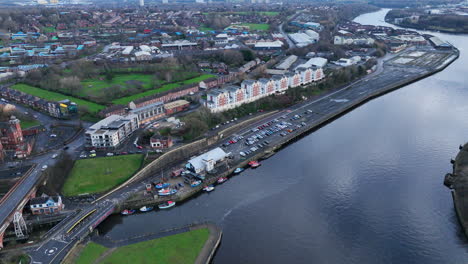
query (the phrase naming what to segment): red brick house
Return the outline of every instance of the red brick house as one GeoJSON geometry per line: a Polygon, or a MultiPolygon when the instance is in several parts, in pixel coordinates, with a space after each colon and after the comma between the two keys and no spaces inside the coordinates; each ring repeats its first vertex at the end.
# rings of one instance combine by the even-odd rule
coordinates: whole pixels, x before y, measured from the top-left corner
{"type": "Polygon", "coordinates": [[[150,142],[151,147],[157,149],[165,149],[169,148],[173,146],[173,142],[171,137],[169,136],[164,136],[157,134],[156,134],[151,137],[150,142]]]}

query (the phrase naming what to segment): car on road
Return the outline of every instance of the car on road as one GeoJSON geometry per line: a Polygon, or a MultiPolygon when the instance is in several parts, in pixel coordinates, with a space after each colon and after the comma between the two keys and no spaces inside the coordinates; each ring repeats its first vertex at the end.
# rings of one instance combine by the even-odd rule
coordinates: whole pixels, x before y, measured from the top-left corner
{"type": "Polygon", "coordinates": [[[69,149],[69,146],[66,146],[62,149],[67,150],[69,149]]]}
{"type": "Polygon", "coordinates": [[[43,165],[41,169],[41,171],[45,171],[48,167],[48,165],[43,165]]]}
{"type": "Polygon", "coordinates": [[[58,154],[56,153],[52,155],[53,160],[54,159],[58,157],[58,154]]]}

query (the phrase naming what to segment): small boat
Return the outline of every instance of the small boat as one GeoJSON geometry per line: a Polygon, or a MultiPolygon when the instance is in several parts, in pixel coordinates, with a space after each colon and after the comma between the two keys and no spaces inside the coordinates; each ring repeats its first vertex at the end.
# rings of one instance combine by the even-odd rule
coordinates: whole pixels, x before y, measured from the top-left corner
{"type": "Polygon", "coordinates": [[[177,193],[177,190],[173,189],[163,189],[159,191],[158,190],[158,195],[163,196],[173,195],[173,194],[177,193]]]}
{"type": "Polygon", "coordinates": [[[190,183],[191,187],[195,187],[199,186],[202,182],[198,180],[199,181],[195,181],[191,182],[191,185],[190,183]]]}
{"type": "Polygon", "coordinates": [[[203,188],[204,191],[209,192],[213,191],[215,188],[214,186],[210,185],[203,188]]]}
{"type": "Polygon", "coordinates": [[[122,215],[130,215],[135,213],[137,211],[132,209],[128,210],[127,209],[121,212],[122,215]]]}
{"type": "Polygon", "coordinates": [[[256,168],[262,165],[258,162],[256,161],[251,161],[247,164],[252,168],[256,168]]]}
{"type": "Polygon", "coordinates": [[[228,178],[226,177],[221,177],[217,180],[217,184],[218,182],[219,184],[224,182],[228,180],[228,178]]]}
{"type": "Polygon", "coordinates": [[[141,212],[147,212],[153,210],[153,207],[150,207],[144,206],[139,209],[141,212]]]}
{"type": "Polygon", "coordinates": [[[168,183],[159,183],[155,185],[155,188],[158,189],[163,189],[168,187],[171,185],[168,183]]]}
{"type": "Polygon", "coordinates": [[[158,208],[161,209],[167,209],[172,207],[176,205],[177,204],[173,201],[169,201],[158,205],[158,208]]]}
{"type": "Polygon", "coordinates": [[[234,170],[234,174],[238,174],[242,172],[243,170],[244,172],[244,168],[237,168],[234,170]]]}

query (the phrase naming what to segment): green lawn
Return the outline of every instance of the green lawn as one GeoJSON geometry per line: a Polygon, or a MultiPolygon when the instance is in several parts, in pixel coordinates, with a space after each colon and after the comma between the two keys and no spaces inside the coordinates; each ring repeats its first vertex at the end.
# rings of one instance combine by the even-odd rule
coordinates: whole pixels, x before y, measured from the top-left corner
{"type": "Polygon", "coordinates": [[[51,33],[56,32],[56,28],[54,27],[44,27],[42,28],[44,33],[51,33]]]}
{"type": "Polygon", "coordinates": [[[270,25],[266,24],[257,24],[247,23],[243,23],[239,25],[242,26],[247,26],[252,30],[266,31],[267,30],[270,28],[270,25]]]}
{"type": "Polygon", "coordinates": [[[93,261],[97,259],[103,253],[108,250],[107,248],[101,245],[96,243],[91,242],[86,245],[86,246],[80,254],[78,258],[75,263],[78,264],[88,264],[93,263],[93,261]]]}
{"type": "Polygon", "coordinates": [[[20,124],[22,129],[25,130],[23,129],[28,129],[28,128],[40,125],[40,122],[37,120],[21,120],[21,123],[20,124]]]}
{"type": "MultiPolygon", "coordinates": [[[[209,236],[209,229],[203,228],[179,234],[129,245],[122,247],[116,249],[107,256],[102,259],[101,264],[129,263],[142,264],[185,264],[194,263],[209,236]]],[[[84,264],[92,263],[101,255],[105,253],[101,246],[90,241],[84,249],[75,264],[84,264]]]]}
{"type": "Polygon", "coordinates": [[[197,29],[200,31],[206,32],[210,31],[214,31],[214,29],[209,27],[202,26],[197,29]]]}
{"type": "Polygon", "coordinates": [[[63,188],[63,194],[66,196],[74,196],[86,193],[97,193],[107,191],[129,179],[140,167],[143,155],[141,154],[136,154],[132,155],[126,155],[118,156],[80,159],[75,163],[70,175],[66,181],[63,188]]]}
{"type": "Polygon", "coordinates": [[[83,89],[81,92],[80,96],[94,95],[97,96],[101,95],[101,89],[109,87],[115,85],[121,85],[125,87],[127,81],[136,81],[140,82],[145,89],[150,89],[152,86],[152,80],[153,76],[149,74],[140,74],[134,73],[130,74],[116,74],[111,81],[106,81],[103,75],[104,80],[96,79],[91,79],[82,81],[83,89]]]}
{"type": "Polygon", "coordinates": [[[15,84],[10,88],[20,91],[24,92],[28,94],[42,98],[46,100],[53,101],[58,101],[68,99],[80,105],[87,106],[91,112],[96,113],[105,108],[105,106],[81,99],[54,92],[49,91],[28,85],[24,84],[15,84]]]}
{"type": "Polygon", "coordinates": [[[205,74],[198,77],[179,82],[175,83],[166,84],[159,88],[150,90],[145,92],[117,99],[112,101],[112,103],[117,104],[125,105],[129,103],[130,102],[143,97],[152,95],[167,91],[181,86],[183,85],[197,83],[204,80],[215,76],[210,74],[205,74]]]}

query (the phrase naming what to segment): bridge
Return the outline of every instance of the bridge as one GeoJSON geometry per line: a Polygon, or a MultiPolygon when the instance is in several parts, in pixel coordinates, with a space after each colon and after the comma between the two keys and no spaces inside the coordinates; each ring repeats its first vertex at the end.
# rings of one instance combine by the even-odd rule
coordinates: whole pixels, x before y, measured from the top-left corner
{"type": "Polygon", "coordinates": [[[5,232],[13,221],[15,225],[15,233],[18,238],[25,237],[27,236],[26,231],[26,225],[22,216],[22,212],[25,206],[31,198],[35,197],[37,189],[36,187],[41,175],[41,170],[34,164],[7,193],[0,201],[0,248],[3,248],[3,241],[5,232]]]}

